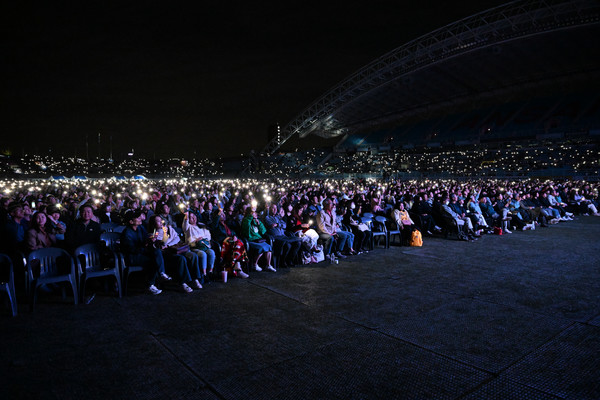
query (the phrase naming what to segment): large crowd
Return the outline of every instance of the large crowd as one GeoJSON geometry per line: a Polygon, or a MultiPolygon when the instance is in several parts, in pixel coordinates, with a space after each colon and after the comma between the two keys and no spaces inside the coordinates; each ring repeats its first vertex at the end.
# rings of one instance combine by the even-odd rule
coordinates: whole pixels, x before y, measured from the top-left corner
{"type": "Polygon", "coordinates": [[[21,180],[0,181],[0,203],[1,251],[14,259],[15,277],[23,276],[23,256],[42,248],[59,247],[73,254],[79,246],[91,243],[103,244],[102,234],[106,231],[121,232],[117,251],[123,254],[123,263],[143,266],[145,290],[159,295],[163,281],[176,282],[181,291],[188,293],[198,290],[225,271],[232,277],[247,278],[254,273],[274,273],[280,268],[323,262],[335,263],[346,257],[356,257],[377,248],[375,239],[393,233],[398,235],[401,245],[411,245],[417,231],[426,243],[427,237],[455,235],[459,240],[474,241],[484,234],[511,234],[515,231],[531,230],[569,221],[576,215],[599,215],[598,182],[559,180],[389,180],[362,179],[342,180],[245,179],[231,180],[119,180],[113,178],[81,181],[21,180]]]}
{"type": "MultiPolygon", "coordinates": [[[[269,156],[259,155],[252,169],[253,173],[266,176],[302,177],[307,176],[332,177],[354,175],[429,177],[460,176],[477,178],[482,176],[495,177],[558,176],[585,176],[597,179],[600,166],[600,149],[597,135],[557,140],[524,140],[507,145],[503,143],[474,143],[458,145],[453,142],[443,142],[436,145],[413,147],[394,147],[377,143],[363,144],[358,147],[346,147],[344,142],[337,148],[316,148],[309,150],[288,152],[282,151],[269,156]]],[[[0,157],[0,175],[9,176],[16,178],[55,175],[68,177],[77,176],[130,176],[140,175],[153,178],[181,177],[214,179],[233,176],[249,162],[248,158],[240,157],[228,161],[220,159],[179,159],[151,160],[136,158],[126,158],[122,160],[100,159],[85,159],[74,157],[60,157],[49,154],[44,156],[0,157]]]]}

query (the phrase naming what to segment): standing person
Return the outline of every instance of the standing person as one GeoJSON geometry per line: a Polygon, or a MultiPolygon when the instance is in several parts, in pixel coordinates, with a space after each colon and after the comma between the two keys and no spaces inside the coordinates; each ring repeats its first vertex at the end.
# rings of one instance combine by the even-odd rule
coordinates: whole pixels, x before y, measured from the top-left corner
{"type": "Polygon", "coordinates": [[[142,265],[147,276],[147,287],[150,294],[157,295],[163,291],[158,289],[155,284],[158,276],[167,281],[173,279],[165,273],[164,259],[161,251],[153,245],[156,240],[155,234],[150,236],[142,224],[141,212],[130,210],[124,216],[124,220],[126,227],[122,233],[120,242],[121,250],[126,258],[129,265],[142,265]]]}

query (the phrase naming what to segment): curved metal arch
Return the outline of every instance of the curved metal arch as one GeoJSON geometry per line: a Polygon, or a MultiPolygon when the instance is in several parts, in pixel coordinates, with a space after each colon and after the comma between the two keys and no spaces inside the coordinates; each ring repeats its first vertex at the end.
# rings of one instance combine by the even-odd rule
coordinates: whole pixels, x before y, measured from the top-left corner
{"type": "Polygon", "coordinates": [[[312,134],[330,138],[344,134],[347,129],[332,116],[334,110],[354,99],[396,78],[408,73],[458,55],[513,39],[572,27],[598,23],[600,19],[600,4],[594,0],[572,0],[560,1],[538,0],[512,1],[448,25],[416,39],[380,57],[359,70],[331,89],[309,106],[283,128],[280,141],[274,140],[267,144],[262,153],[272,154],[287,140],[297,133],[302,137],[312,134]]]}

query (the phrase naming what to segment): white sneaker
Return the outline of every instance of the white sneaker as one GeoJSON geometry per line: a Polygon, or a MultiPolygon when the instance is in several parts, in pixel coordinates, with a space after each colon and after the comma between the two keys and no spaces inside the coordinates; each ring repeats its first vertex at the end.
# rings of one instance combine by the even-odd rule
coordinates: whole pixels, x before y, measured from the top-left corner
{"type": "Polygon", "coordinates": [[[256,265],[252,268],[254,268],[254,270],[259,272],[262,271],[262,268],[257,265],[256,265]]]}
{"type": "Polygon", "coordinates": [[[163,291],[159,289],[154,285],[150,285],[148,288],[148,292],[153,295],[157,295],[161,293],[163,291]]]}
{"type": "Polygon", "coordinates": [[[569,217],[573,217],[575,215],[573,213],[567,212],[566,211],[566,215],[569,217]]]}
{"type": "Polygon", "coordinates": [[[512,234],[512,231],[510,229],[506,229],[502,231],[504,232],[502,233],[507,234],[512,234]]]}
{"type": "Polygon", "coordinates": [[[274,272],[276,272],[276,269],[272,266],[270,265],[265,268],[268,270],[274,272]]]}
{"type": "Polygon", "coordinates": [[[192,282],[192,287],[195,289],[202,289],[202,286],[198,279],[197,279],[192,282]]]}
{"type": "Polygon", "coordinates": [[[533,221],[530,225],[531,225],[531,230],[535,230],[536,229],[536,225],[533,221]]]}
{"type": "Polygon", "coordinates": [[[249,277],[250,276],[241,270],[236,270],[235,272],[238,277],[245,279],[249,277]]]}
{"type": "Polygon", "coordinates": [[[193,291],[193,289],[185,283],[184,282],[181,286],[182,290],[186,293],[192,293],[193,291]]]}
{"type": "Polygon", "coordinates": [[[167,281],[171,281],[173,279],[165,273],[164,272],[160,274],[160,276],[163,280],[167,281]]]}

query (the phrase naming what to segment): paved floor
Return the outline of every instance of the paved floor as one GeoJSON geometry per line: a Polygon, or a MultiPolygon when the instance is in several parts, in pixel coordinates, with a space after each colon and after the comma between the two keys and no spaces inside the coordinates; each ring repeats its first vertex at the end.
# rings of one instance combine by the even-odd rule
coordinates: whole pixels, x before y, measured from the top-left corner
{"type": "Polygon", "coordinates": [[[392,247],[342,261],[339,265],[321,265],[252,274],[250,279],[211,284],[200,292],[188,295],[169,290],[157,297],[134,292],[124,299],[101,293],[88,305],[74,306],[52,298],[43,299],[32,315],[23,304],[17,318],[1,315],[0,399],[394,399],[600,399],[600,217],[583,217],[548,228],[502,236],[487,236],[474,243],[427,237],[422,248],[392,247]]]}

